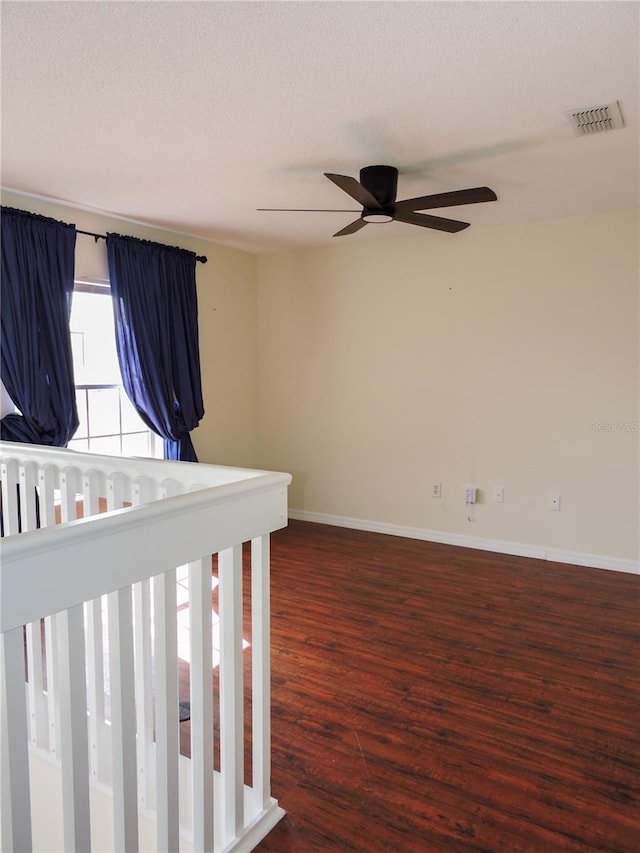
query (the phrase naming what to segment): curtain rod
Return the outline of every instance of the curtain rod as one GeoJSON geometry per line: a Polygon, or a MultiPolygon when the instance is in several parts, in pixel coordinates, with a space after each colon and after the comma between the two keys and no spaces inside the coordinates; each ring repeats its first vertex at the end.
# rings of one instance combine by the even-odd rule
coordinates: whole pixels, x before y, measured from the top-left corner
{"type": "MultiPolygon", "coordinates": [[[[107,240],[107,235],[76,229],[77,233],[85,235],[94,237],[95,241],[102,239],[107,240]]],[[[208,259],[206,256],[196,256],[196,261],[205,264],[207,263],[208,259]]]]}

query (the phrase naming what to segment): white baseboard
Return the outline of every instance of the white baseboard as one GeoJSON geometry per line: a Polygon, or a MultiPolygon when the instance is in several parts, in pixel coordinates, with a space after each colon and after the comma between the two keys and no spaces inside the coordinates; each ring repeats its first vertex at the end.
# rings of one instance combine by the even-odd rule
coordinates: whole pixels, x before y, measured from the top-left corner
{"type": "Polygon", "coordinates": [[[422,528],[418,528],[315,512],[289,508],[289,518],[294,519],[408,538],[519,556],[535,558],[550,561],[635,574],[640,574],[640,562],[634,560],[551,548],[503,540],[485,538],[422,528]]]}

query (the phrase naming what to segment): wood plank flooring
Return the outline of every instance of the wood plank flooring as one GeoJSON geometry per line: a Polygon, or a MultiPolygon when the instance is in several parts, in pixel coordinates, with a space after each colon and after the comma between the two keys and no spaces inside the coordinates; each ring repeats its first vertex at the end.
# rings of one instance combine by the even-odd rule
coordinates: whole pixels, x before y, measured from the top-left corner
{"type": "Polygon", "coordinates": [[[422,853],[435,851],[582,852],[638,853],[640,849],[640,736],[638,646],[640,577],[513,557],[294,521],[272,537],[272,666],[273,792],[288,814],[257,849],[266,853],[312,853],[316,851],[422,853]]]}

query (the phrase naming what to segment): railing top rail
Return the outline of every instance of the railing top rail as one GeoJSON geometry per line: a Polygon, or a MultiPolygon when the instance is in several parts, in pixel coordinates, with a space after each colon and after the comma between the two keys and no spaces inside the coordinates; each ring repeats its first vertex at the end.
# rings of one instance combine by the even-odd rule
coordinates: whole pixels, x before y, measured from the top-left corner
{"type": "Polygon", "coordinates": [[[129,477],[146,476],[154,480],[171,479],[189,487],[195,483],[204,486],[216,486],[261,477],[266,473],[262,470],[198,463],[179,462],[135,457],[121,457],[88,453],[74,450],[4,441],[0,441],[0,459],[17,459],[25,462],[32,461],[41,465],[50,464],[62,467],[70,466],[85,470],[94,470],[109,475],[116,472],[126,473],[129,477]]]}
{"type": "MultiPolygon", "coordinates": [[[[149,476],[158,481],[166,478],[186,484],[184,493],[40,529],[8,536],[3,539],[0,569],[0,633],[124,587],[181,565],[279,529],[287,524],[287,488],[291,480],[289,474],[194,464],[108,457],[28,446],[28,452],[7,453],[9,458],[46,464],[69,465],[90,470],[125,471],[128,476],[149,476]]],[[[21,450],[22,445],[2,443],[2,450],[21,450]]]]}

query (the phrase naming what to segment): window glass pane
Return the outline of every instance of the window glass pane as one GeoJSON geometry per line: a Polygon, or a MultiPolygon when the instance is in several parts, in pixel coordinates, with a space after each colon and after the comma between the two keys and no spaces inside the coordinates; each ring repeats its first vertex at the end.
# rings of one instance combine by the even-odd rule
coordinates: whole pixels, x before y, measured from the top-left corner
{"type": "Polygon", "coordinates": [[[153,431],[149,429],[150,447],[150,457],[160,459],[164,459],[164,440],[157,434],[153,431]]]}
{"type": "Polygon", "coordinates": [[[74,291],[70,323],[79,423],[72,445],[77,449],[109,454],[119,454],[163,457],[163,442],[151,432],[137,414],[121,386],[122,380],[117,358],[112,301],[109,289],[99,285],[97,289],[82,289],[86,286],[78,282],[74,291]],[[126,441],[125,450],[121,451],[120,430],[130,434],[139,434],[126,441]],[[93,439],[102,438],[107,440],[98,442],[93,439]],[[89,446],[85,438],[90,438],[89,446]]]}
{"type": "Polygon", "coordinates": [[[88,452],[89,448],[89,443],[87,439],[74,439],[69,441],[68,446],[69,449],[85,452],[88,452]]]}
{"type": "Polygon", "coordinates": [[[121,384],[121,377],[117,358],[112,303],[109,292],[105,295],[74,290],[70,323],[74,360],[75,380],[77,384],[121,384]]]}
{"type": "Polygon", "coordinates": [[[121,393],[121,406],[122,428],[122,432],[135,432],[143,430],[147,430],[147,426],[140,418],[133,405],[127,396],[126,392],[122,388],[121,393]]]}
{"type": "Polygon", "coordinates": [[[88,434],[87,406],[86,391],[82,389],[76,389],[76,401],[79,420],[79,425],[77,430],[74,435],[74,438],[85,438],[88,434]]]}
{"type": "Polygon", "coordinates": [[[84,331],[71,331],[70,335],[72,350],[72,356],[74,368],[74,373],[76,376],[76,381],[78,381],[77,374],[78,370],[82,370],[82,366],[84,365],[84,331]]]}
{"type": "Polygon", "coordinates": [[[90,451],[94,453],[119,456],[121,455],[120,436],[116,435],[117,436],[112,436],[90,439],[90,451]]]}
{"type": "Polygon", "coordinates": [[[88,389],[89,421],[89,436],[95,436],[119,433],[120,429],[119,406],[119,388],[110,388],[106,389],[88,389]]]}
{"type": "Polygon", "coordinates": [[[122,454],[125,456],[149,456],[149,439],[148,432],[138,433],[123,434],[122,439],[122,454]]]}

